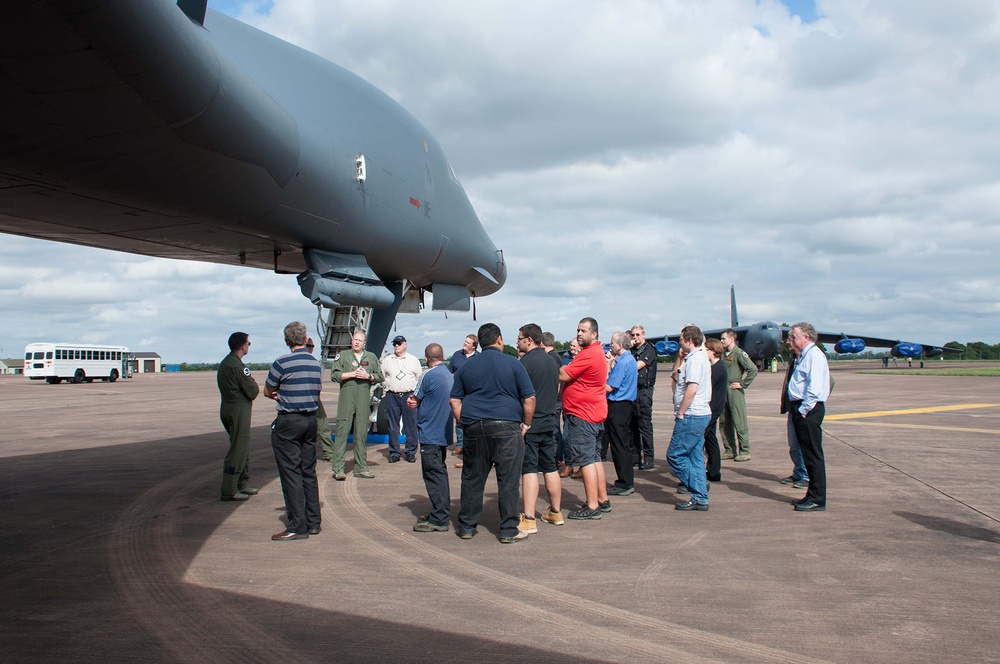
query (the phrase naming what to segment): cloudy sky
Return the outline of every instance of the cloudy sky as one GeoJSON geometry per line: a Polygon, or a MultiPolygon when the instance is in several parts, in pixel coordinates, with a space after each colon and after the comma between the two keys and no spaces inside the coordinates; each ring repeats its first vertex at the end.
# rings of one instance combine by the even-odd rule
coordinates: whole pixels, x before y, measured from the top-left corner
{"type": "MultiPolygon", "coordinates": [[[[513,0],[464,2],[289,0],[230,2],[209,5],[310,50],[361,75],[399,101],[441,140],[487,230],[505,253],[510,275],[504,290],[476,302],[480,321],[497,321],[510,341],[519,325],[533,320],[568,341],[580,316],[596,316],[606,336],[639,321],[654,335],[674,332],[691,321],[708,328],[729,324],[729,284],[736,285],[741,322],[809,320],[821,328],[932,343],[1000,340],[1000,280],[995,258],[1000,241],[1000,22],[996,3],[986,0],[791,1],[765,0],[619,0],[613,3],[513,0]]],[[[26,342],[44,339],[123,343],[136,350],[157,350],[167,362],[218,361],[230,330],[245,329],[255,342],[250,360],[268,361],[280,351],[281,327],[292,318],[315,328],[316,309],[300,294],[294,278],[253,270],[153,259],[0,235],[0,355],[18,357],[26,342]]],[[[468,314],[429,312],[397,318],[398,331],[409,337],[412,351],[439,340],[450,353],[478,323],[468,314]]]]}

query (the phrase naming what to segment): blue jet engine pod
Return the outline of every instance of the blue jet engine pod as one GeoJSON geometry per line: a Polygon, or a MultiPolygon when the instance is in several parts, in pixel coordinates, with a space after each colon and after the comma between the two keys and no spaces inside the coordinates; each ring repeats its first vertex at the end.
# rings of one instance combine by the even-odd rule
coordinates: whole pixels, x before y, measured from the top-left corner
{"type": "Polygon", "coordinates": [[[891,349],[891,354],[896,357],[903,357],[914,358],[918,357],[922,354],[923,348],[920,344],[906,342],[898,344],[891,349]]]}
{"type": "Polygon", "coordinates": [[[655,348],[657,355],[664,356],[676,355],[679,351],[680,347],[678,342],[665,340],[661,340],[655,344],[655,348]]]}
{"type": "Polygon", "coordinates": [[[845,338],[838,341],[835,346],[836,353],[857,353],[862,352],[865,348],[864,340],[858,339],[845,338]]]}

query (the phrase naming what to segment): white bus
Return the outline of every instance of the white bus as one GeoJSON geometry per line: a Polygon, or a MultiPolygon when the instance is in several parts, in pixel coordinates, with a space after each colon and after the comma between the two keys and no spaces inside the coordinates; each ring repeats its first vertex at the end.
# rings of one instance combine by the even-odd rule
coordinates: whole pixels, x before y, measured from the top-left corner
{"type": "Polygon", "coordinates": [[[120,377],[131,378],[133,372],[134,356],[127,347],[69,343],[33,343],[26,346],[25,351],[24,375],[33,380],[45,379],[49,384],[59,384],[63,379],[75,383],[87,382],[91,383],[96,379],[114,382],[120,377]]]}

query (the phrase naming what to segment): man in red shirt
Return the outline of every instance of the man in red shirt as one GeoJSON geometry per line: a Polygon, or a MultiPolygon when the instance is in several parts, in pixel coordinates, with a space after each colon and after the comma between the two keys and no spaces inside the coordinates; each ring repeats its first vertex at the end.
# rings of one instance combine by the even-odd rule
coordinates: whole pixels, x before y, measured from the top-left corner
{"type": "Polygon", "coordinates": [[[566,416],[566,429],[573,466],[582,470],[586,499],[586,503],[579,510],[568,513],[570,519],[584,520],[601,519],[602,513],[611,511],[604,468],[600,458],[600,448],[603,426],[608,414],[608,410],[605,389],[608,377],[608,367],[602,345],[598,339],[598,322],[589,317],[581,320],[578,326],[576,339],[581,349],[571,363],[560,368],[560,381],[563,385],[562,395],[564,412],[566,416]]]}

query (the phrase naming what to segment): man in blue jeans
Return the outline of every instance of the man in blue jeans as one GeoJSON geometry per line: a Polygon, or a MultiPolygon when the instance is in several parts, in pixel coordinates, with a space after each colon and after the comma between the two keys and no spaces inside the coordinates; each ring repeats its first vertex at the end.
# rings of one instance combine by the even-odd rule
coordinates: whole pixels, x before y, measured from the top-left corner
{"type": "Polygon", "coordinates": [[[526,370],[516,358],[503,353],[503,341],[499,327],[491,322],[479,327],[478,340],[483,350],[478,357],[466,363],[455,373],[450,402],[453,413],[464,432],[464,464],[462,471],[460,509],[457,522],[457,535],[463,539],[471,539],[475,534],[482,511],[485,485],[491,470],[496,469],[500,518],[500,543],[512,543],[526,538],[527,534],[518,530],[521,474],[524,452],[524,435],[530,427],[535,409],[535,391],[526,370]]]}
{"type": "Polygon", "coordinates": [[[683,511],[707,511],[709,506],[704,454],[704,432],[711,418],[711,366],[703,347],[704,335],[696,325],[688,325],[681,330],[681,348],[671,374],[674,386],[674,402],[675,424],[667,452],[668,464],[680,482],[691,491],[691,500],[675,505],[675,509],[683,511]]]}

